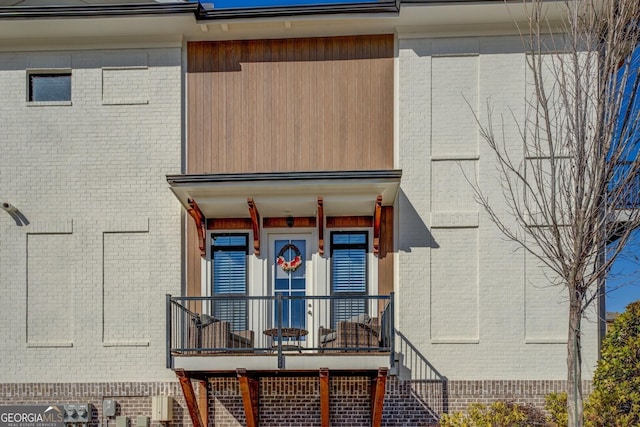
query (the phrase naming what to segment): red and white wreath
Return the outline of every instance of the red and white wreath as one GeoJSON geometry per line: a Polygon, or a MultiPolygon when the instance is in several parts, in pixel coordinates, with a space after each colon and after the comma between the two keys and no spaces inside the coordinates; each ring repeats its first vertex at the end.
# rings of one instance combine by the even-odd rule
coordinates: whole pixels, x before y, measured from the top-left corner
{"type": "Polygon", "coordinates": [[[289,244],[284,245],[278,254],[276,262],[284,271],[294,271],[302,265],[302,259],[300,250],[293,244],[289,243],[289,244]],[[285,253],[290,249],[294,252],[294,258],[288,261],[284,257],[285,253]]]}

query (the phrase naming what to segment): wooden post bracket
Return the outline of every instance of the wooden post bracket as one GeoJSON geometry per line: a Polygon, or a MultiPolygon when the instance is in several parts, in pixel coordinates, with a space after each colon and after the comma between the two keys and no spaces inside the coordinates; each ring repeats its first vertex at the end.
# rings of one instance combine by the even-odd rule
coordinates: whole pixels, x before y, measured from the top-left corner
{"type": "Polygon", "coordinates": [[[191,380],[182,369],[180,369],[175,371],[177,377],[181,386],[187,408],[194,427],[206,427],[201,417],[201,413],[198,407],[198,402],[191,380]]]}
{"type": "Polygon", "coordinates": [[[260,255],[260,216],[257,208],[252,198],[248,198],[247,201],[249,207],[249,211],[251,218],[253,235],[254,251],[255,255],[258,256],[260,255]]]}
{"type": "Polygon", "coordinates": [[[197,229],[199,242],[199,247],[202,257],[204,257],[206,253],[205,246],[205,240],[206,220],[202,212],[197,203],[193,199],[189,199],[188,202],[189,208],[187,211],[194,221],[195,225],[197,229]]]}
{"type": "Polygon", "coordinates": [[[374,230],[374,236],[373,243],[374,255],[378,255],[380,250],[381,221],[382,199],[382,195],[378,195],[375,203],[374,216],[373,226],[374,230]]]}
{"type": "Polygon", "coordinates": [[[199,386],[198,405],[201,418],[203,426],[207,427],[209,424],[209,403],[208,399],[209,383],[207,380],[198,380],[199,386]]]}
{"type": "Polygon", "coordinates": [[[321,427],[330,427],[330,399],[329,376],[329,368],[320,368],[319,373],[320,397],[321,419],[321,427]]]}
{"type": "Polygon", "coordinates": [[[372,380],[371,393],[371,423],[372,427],[380,427],[382,423],[382,419],[384,399],[388,369],[389,368],[381,367],[378,371],[377,377],[372,380]]]}
{"type": "Polygon", "coordinates": [[[246,423],[247,427],[258,427],[259,423],[258,414],[259,416],[259,403],[258,399],[259,395],[259,382],[247,376],[246,369],[239,368],[236,371],[240,387],[246,419],[246,423]]]}

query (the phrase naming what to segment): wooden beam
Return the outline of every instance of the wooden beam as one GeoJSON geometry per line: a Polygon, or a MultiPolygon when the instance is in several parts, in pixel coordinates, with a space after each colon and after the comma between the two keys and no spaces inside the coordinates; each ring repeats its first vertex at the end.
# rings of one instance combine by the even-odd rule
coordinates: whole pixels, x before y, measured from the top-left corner
{"type": "MultiPolygon", "coordinates": [[[[263,220],[263,228],[290,228],[287,224],[287,217],[264,217],[263,220]]],[[[307,228],[316,227],[316,217],[293,217],[293,224],[292,228],[307,228]]]]}
{"type": "Polygon", "coordinates": [[[193,427],[206,427],[202,420],[200,411],[198,407],[198,403],[191,380],[184,371],[179,369],[175,371],[181,387],[189,414],[192,421],[193,427]]]}
{"type": "Polygon", "coordinates": [[[254,246],[254,251],[256,256],[260,256],[260,216],[256,206],[252,198],[247,199],[250,214],[251,218],[253,234],[254,246]]]}
{"type": "Polygon", "coordinates": [[[371,407],[371,423],[372,427],[380,427],[382,423],[382,419],[384,399],[388,369],[383,367],[378,369],[378,373],[376,378],[372,380],[371,407]]]}
{"type": "Polygon", "coordinates": [[[205,246],[205,235],[206,221],[204,216],[201,210],[195,201],[196,200],[189,199],[188,202],[189,208],[187,211],[193,219],[195,223],[198,235],[199,243],[199,247],[202,257],[204,257],[206,253],[205,246]]]}
{"type": "Polygon", "coordinates": [[[206,380],[198,380],[199,386],[198,404],[200,415],[202,422],[205,427],[209,425],[209,399],[208,401],[209,382],[206,380]]]}
{"type": "Polygon", "coordinates": [[[330,401],[329,397],[330,393],[329,384],[329,372],[328,368],[320,368],[319,374],[320,388],[321,417],[321,427],[330,427],[330,401]]]}
{"type": "Polygon", "coordinates": [[[326,221],[326,228],[336,228],[359,227],[373,227],[373,216],[340,216],[336,217],[332,216],[327,216],[326,221]]]}
{"type": "Polygon", "coordinates": [[[207,220],[207,228],[210,230],[229,230],[252,229],[252,222],[250,218],[211,218],[207,220]]]}
{"type": "Polygon", "coordinates": [[[382,199],[382,195],[378,195],[375,205],[374,216],[374,225],[373,223],[374,232],[373,247],[375,255],[378,255],[380,250],[380,239],[381,221],[382,199]]]}
{"type": "Polygon", "coordinates": [[[258,395],[259,389],[258,391],[259,382],[248,377],[245,369],[238,369],[236,370],[241,392],[246,419],[246,427],[257,427],[259,422],[258,417],[259,411],[258,395]]]}
{"type": "Polygon", "coordinates": [[[323,201],[323,197],[318,197],[317,221],[318,235],[318,252],[320,256],[324,256],[324,222],[323,201]]]}

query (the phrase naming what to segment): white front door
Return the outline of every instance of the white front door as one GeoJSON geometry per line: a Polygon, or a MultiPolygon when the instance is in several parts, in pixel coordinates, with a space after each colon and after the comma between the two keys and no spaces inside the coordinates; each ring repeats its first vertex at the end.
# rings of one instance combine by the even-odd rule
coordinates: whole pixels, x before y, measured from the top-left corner
{"type": "Polygon", "coordinates": [[[278,316],[282,315],[282,328],[300,328],[308,331],[308,317],[307,303],[304,298],[311,288],[310,280],[311,276],[310,271],[311,257],[309,252],[311,233],[293,233],[291,234],[274,234],[269,236],[269,259],[271,274],[270,292],[274,296],[283,296],[282,306],[278,308],[278,303],[274,304],[273,317],[273,327],[277,327],[278,321],[278,316]]]}

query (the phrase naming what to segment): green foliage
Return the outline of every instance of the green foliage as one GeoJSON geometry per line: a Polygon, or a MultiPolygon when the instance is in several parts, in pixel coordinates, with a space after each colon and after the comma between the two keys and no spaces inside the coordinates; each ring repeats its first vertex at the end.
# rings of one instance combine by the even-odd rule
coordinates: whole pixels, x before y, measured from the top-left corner
{"type": "MultiPolygon", "coordinates": [[[[602,356],[594,375],[594,389],[585,405],[584,414],[584,426],[589,427],[631,427],[640,425],[640,300],[627,306],[626,311],[615,319],[611,329],[604,338],[602,348],[602,356]]],[[[566,427],[568,419],[566,401],[566,393],[553,393],[546,396],[545,408],[549,414],[548,419],[558,427],[566,427]]]]}
{"type": "Polygon", "coordinates": [[[598,364],[594,377],[594,390],[589,399],[589,411],[585,415],[585,420],[590,426],[623,427],[640,425],[640,300],[628,305],[625,312],[616,318],[611,329],[604,338],[602,348],[602,357],[598,364]]]}
{"type": "Polygon", "coordinates": [[[567,400],[567,395],[566,391],[561,393],[551,393],[545,396],[545,408],[548,414],[548,420],[553,423],[557,427],[567,427],[568,423],[567,400]]]}
{"type": "Polygon", "coordinates": [[[497,401],[488,406],[478,403],[470,404],[466,414],[458,412],[443,415],[440,421],[440,427],[524,427],[545,426],[545,421],[544,416],[541,411],[530,405],[521,405],[510,402],[497,401]]]}

